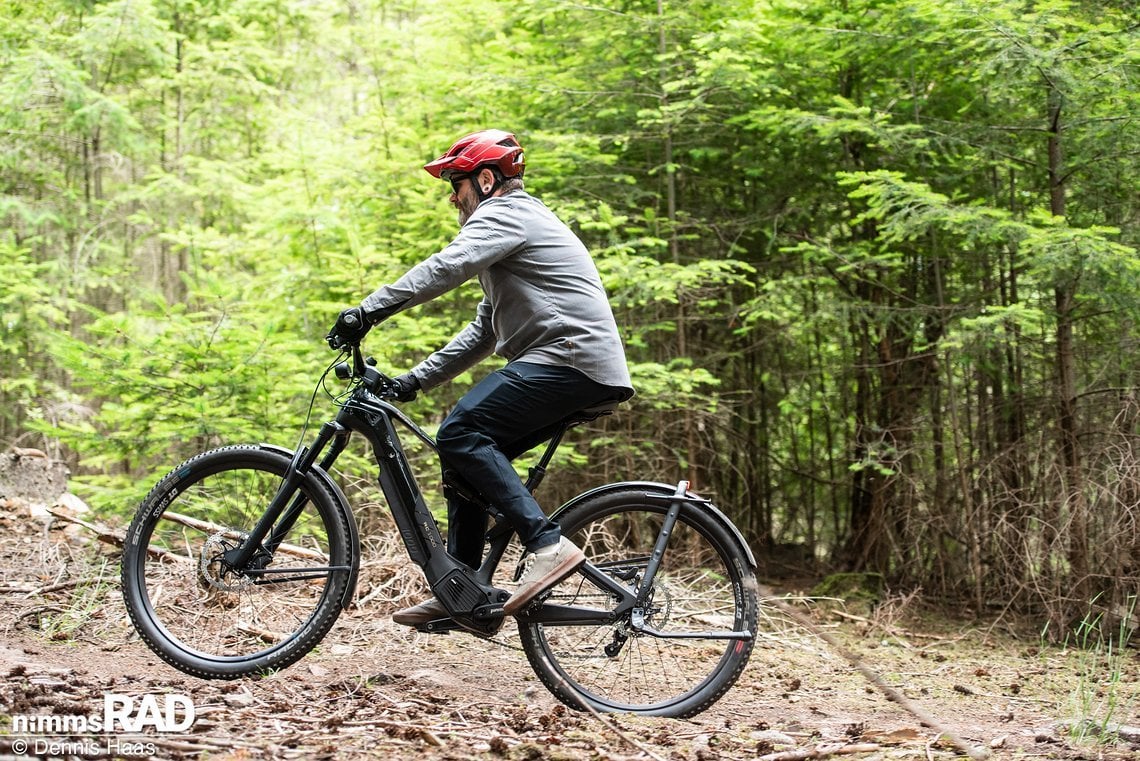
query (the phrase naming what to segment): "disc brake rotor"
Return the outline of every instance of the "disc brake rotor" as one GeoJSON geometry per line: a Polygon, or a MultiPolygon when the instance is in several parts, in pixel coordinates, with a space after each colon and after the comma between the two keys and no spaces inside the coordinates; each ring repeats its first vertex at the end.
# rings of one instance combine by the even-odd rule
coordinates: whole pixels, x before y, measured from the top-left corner
{"type": "Polygon", "coordinates": [[[232,592],[240,591],[251,585],[253,580],[249,577],[237,574],[222,559],[223,554],[238,545],[232,541],[227,541],[226,532],[218,532],[209,538],[204,544],[200,554],[199,569],[202,580],[210,587],[221,591],[232,592]]]}

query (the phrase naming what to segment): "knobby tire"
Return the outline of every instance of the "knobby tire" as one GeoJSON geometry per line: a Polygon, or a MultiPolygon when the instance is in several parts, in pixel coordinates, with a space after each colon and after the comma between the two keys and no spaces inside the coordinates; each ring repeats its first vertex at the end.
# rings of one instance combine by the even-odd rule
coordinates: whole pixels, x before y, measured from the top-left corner
{"type": "Polygon", "coordinates": [[[185,461],[160,480],[143,501],[127,533],[122,564],[122,591],[132,622],[147,645],[166,662],[185,673],[202,678],[230,679],[277,670],[297,661],[319,643],[338,617],[349,573],[331,568],[350,565],[349,529],[330,489],[312,474],[299,487],[307,502],[290,532],[265,568],[279,573],[257,577],[274,583],[254,583],[251,577],[232,574],[217,559],[257,523],[289,469],[289,456],[254,446],[232,446],[206,452],[185,461]]]}
{"type": "MultiPolygon", "coordinates": [[[[737,680],[747,664],[755,640],[664,639],[631,630],[628,616],[611,625],[563,626],[519,623],[521,643],[535,672],[555,696],[571,707],[669,717],[688,717],[700,713],[719,699],[737,680]]],[[[757,582],[744,550],[721,522],[695,503],[684,503],[646,607],[648,625],[664,632],[750,631],[755,637],[758,613],[757,582]]],[[[568,510],[559,519],[563,534],[585,551],[588,560],[631,587],[637,586],[668,506],[646,501],[644,488],[603,493],[568,510]]],[[[547,600],[551,603],[613,609],[614,600],[578,573],[557,585],[547,600]]]]}

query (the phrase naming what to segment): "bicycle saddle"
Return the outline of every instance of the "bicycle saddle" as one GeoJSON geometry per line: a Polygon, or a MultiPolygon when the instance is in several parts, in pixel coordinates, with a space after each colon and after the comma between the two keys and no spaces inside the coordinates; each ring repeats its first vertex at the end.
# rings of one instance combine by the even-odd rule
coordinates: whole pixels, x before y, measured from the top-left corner
{"type": "Polygon", "coordinates": [[[611,414],[620,404],[620,400],[610,400],[599,404],[579,410],[564,418],[563,424],[570,425],[591,421],[603,416],[611,414]]]}

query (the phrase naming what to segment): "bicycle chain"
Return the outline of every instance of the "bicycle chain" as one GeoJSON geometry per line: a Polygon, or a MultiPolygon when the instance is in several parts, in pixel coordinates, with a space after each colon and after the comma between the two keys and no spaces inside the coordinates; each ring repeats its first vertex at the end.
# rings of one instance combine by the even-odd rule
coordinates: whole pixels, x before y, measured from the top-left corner
{"type": "MultiPolygon", "coordinates": [[[[524,649],[521,645],[517,645],[498,639],[489,636],[485,641],[499,646],[504,649],[508,649],[526,653],[524,649]]],[[[604,654],[596,655],[579,655],[565,654],[558,656],[562,659],[573,660],[593,660],[609,658],[609,656],[604,654]]],[[[544,598],[543,601],[554,600],[581,601],[583,597],[576,595],[550,595],[544,598]]],[[[628,628],[628,623],[615,622],[612,626],[620,628],[624,630],[628,628]]]]}

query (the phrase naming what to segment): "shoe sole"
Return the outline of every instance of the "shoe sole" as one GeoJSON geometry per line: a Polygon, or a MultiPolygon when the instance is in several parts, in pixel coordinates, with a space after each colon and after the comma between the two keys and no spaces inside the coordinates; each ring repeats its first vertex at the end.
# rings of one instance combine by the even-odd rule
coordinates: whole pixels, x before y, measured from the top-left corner
{"type": "Polygon", "coordinates": [[[404,627],[417,627],[421,624],[428,623],[449,617],[446,612],[441,615],[423,616],[416,616],[415,619],[398,619],[393,614],[392,619],[392,623],[397,623],[404,627]]]}
{"type": "Polygon", "coordinates": [[[445,610],[439,612],[430,614],[426,613],[407,616],[397,613],[392,615],[391,620],[395,623],[408,626],[416,626],[428,623],[436,620],[449,618],[450,614],[445,610]]]}
{"type": "Polygon", "coordinates": [[[394,623],[407,626],[417,626],[431,622],[443,618],[448,618],[448,614],[445,613],[439,616],[408,618],[398,618],[394,616],[391,619],[394,623]]]}
{"type": "Polygon", "coordinates": [[[503,609],[504,615],[514,615],[527,606],[538,596],[563,580],[572,574],[586,562],[586,556],[580,552],[575,556],[569,557],[548,574],[547,578],[552,578],[550,582],[540,585],[536,584],[528,594],[521,598],[517,592],[506,602],[503,609]]]}

